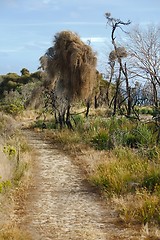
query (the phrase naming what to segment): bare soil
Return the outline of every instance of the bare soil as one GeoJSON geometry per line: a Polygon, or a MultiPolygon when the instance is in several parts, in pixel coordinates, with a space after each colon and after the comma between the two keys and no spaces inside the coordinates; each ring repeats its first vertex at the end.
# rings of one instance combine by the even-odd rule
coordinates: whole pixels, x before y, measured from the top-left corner
{"type": "Polygon", "coordinates": [[[37,154],[32,174],[33,176],[33,180],[32,184],[28,190],[28,195],[24,204],[16,210],[19,227],[30,233],[30,234],[34,240],[85,240],[92,240],[135,239],[144,239],[141,235],[138,229],[134,229],[117,223],[118,217],[112,208],[99,195],[94,187],[89,186],[82,171],[78,165],[74,164],[72,160],[52,144],[50,144],[47,140],[43,139],[40,133],[36,133],[29,131],[25,131],[26,135],[32,148],[36,150],[37,154]]]}

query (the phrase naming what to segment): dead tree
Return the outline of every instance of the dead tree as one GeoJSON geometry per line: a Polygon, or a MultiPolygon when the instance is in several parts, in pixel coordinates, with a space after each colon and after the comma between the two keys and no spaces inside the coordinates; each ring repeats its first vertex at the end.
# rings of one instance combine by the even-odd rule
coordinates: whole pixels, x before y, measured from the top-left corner
{"type": "Polygon", "coordinates": [[[118,102],[118,98],[120,91],[121,82],[122,74],[125,79],[126,83],[127,103],[127,115],[130,116],[131,112],[131,95],[130,91],[128,75],[126,63],[123,66],[122,59],[122,58],[127,57],[127,52],[125,48],[123,47],[118,47],[116,41],[115,33],[117,29],[118,28],[119,28],[123,31],[124,31],[122,27],[122,26],[126,26],[130,24],[131,23],[129,20],[126,22],[121,21],[123,20],[112,18],[110,13],[106,13],[105,16],[107,20],[107,23],[112,27],[111,36],[112,44],[114,48],[114,50],[110,53],[109,58],[111,69],[111,75],[110,82],[112,81],[113,73],[114,75],[114,70],[115,62],[117,61],[119,65],[119,72],[117,78],[116,76],[116,81],[115,85],[116,85],[115,89],[114,101],[113,106],[114,104],[113,115],[115,115],[117,111],[118,102]]]}

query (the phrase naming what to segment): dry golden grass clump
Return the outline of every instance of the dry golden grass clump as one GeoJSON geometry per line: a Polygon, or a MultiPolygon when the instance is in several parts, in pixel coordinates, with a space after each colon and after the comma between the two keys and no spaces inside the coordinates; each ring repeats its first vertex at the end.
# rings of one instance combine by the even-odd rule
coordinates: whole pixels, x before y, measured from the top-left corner
{"type": "Polygon", "coordinates": [[[5,227],[0,228],[0,240],[32,240],[31,236],[23,230],[20,230],[18,227],[11,224],[7,224],[9,225],[5,225],[5,227]]]}
{"type": "MultiPolygon", "coordinates": [[[[19,219],[19,213],[17,209],[23,210],[24,209],[27,192],[31,182],[31,168],[33,158],[32,153],[27,141],[20,131],[20,125],[11,117],[0,112],[0,207],[0,240],[11,239],[20,240],[27,240],[31,239],[27,233],[17,227],[17,219],[19,219]]],[[[19,212],[22,214],[23,211],[19,212]]]]}
{"type": "Polygon", "coordinates": [[[97,61],[96,56],[91,47],[82,42],[78,35],[70,31],[63,31],[56,34],[54,41],[54,46],[48,49],[45,56],[41,58],[41,64],[43,65],[48,64],[44,69],[48,72],[49,80],[48,84],[52,87],[56,82],[56,89],[58,93],[63,93],[68,100],[70,101],[76,98],[86,99],[90,96],[93,89],[96,83],[96,63],[97,61]],[[47,56],[47,61],[45,60],[47,56]]]}

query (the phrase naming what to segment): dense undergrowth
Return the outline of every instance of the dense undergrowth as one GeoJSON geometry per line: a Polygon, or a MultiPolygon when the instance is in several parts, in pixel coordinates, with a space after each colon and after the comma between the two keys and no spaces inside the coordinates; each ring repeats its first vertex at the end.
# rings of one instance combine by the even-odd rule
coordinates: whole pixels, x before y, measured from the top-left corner
{"type": "MultiPolygon", "coordinates": [[[[126,223],[156,224],[160,225],[160,146],[157,140],[157,127],[154,122],[151,121],[146,123],[123,117],[108,118],[96,116],[93,116],[86,119],[79,115],[74,117],[74,123],[76,123],[74,132],[67,129],[64,129],[60,131],[56,128],[54,121],[50,121],[46,122],[45,128],[53,129],[50,133],[50,139],[55,142],[68,146],[68,149],[72,150],[74,144],[81,146],[87,145],[93,148],[97,151],[103,151],[103,158],[101,158],[95,166],[89,177],[90,182],[99,187],[105,195],[113,201],[119,213],[120,218],[126,223]]],[[[35,128],[43,128],[43,121],[40,120],[35,123],[35,128]]]]}

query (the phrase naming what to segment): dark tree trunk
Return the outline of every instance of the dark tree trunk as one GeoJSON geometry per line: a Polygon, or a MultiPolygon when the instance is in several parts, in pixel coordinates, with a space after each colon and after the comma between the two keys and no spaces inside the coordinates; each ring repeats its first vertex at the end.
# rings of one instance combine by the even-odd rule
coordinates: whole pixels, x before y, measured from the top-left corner
{"type": "Polygon", "coordinates": [[[98,101],[97,96],[95,96],[94,101],[94,106],[96,110],[98,107],[98,101]]]}
{"type": "Polygon", "coordinates": [[[70,120],[70,106],[69,104],[67,108],[66,119],[66,123],[67,127],[71,130],[73,130],[73,127],[70,120]]]}
{"type": "Polygon", "coordinates": [[[158,108],[158,97],[156,85],[152,80],[153,92],[153,103],[154,101],[155,108],[158,108]]]}
{"type": "Polygon", "coordinates": [[[63,127],[63,119],[61,114],[59,112],[59,116],[58,121],[60,125],[60,129],[64,128],[63,127]]]}
{"type": "Polygon", "coordinates": [[[87,106],[86,114],[86,117],[88,117],[89,113],[90,105],[90,101],[88,99],[87,103],[86,107],[87,106]]]}

